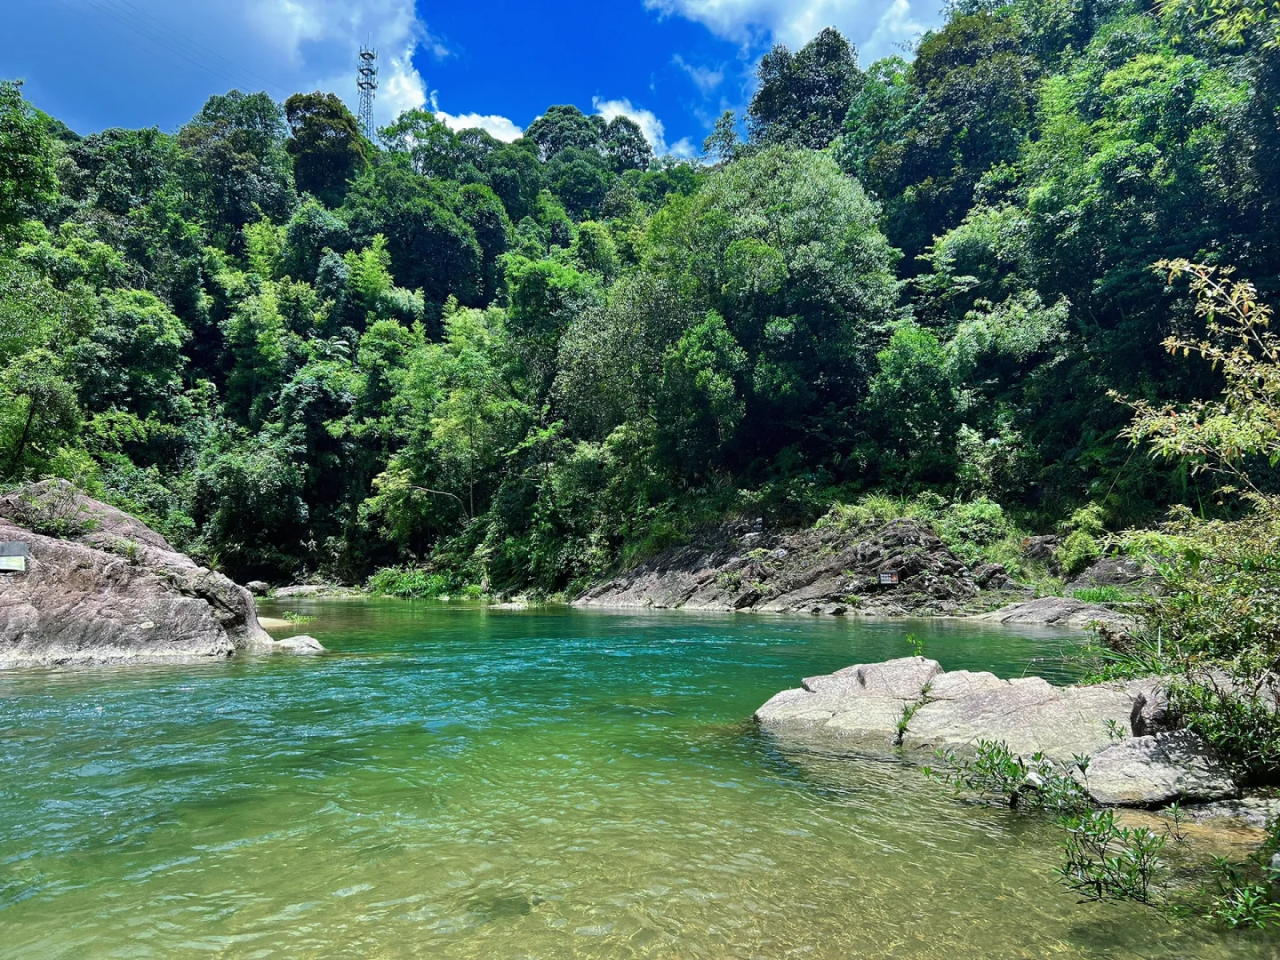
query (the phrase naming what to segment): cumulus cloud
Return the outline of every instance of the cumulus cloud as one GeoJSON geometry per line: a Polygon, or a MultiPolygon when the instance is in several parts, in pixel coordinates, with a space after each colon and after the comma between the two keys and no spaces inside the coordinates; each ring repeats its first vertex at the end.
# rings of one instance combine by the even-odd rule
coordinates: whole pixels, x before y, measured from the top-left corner
{"type": "Polygon", "coordinates": [[[705,94],[709,94],[723,83],[725,74],[723,68],[714,68],[688,63],[679,53],[673,56],[673,63],[686,73],[698,88],[705,94]]]}
{"type": "Polygon", "coordinates": [[[910,0],[644,0],[645,6],[663,16],[678,16],[702,24],[718,36],[746,47],[754,47],[773,42],[781,42],[794,49],[806,43],[826,26],[835,26],[858,45],[866,61],[895,52],[895,45],[911,38],[939,21],[939,11],[936,5],[910,0]]]}
{"type": "Polygon", "coordinates": [[[432,113],[449,128],[455,131],[474,128],[481,128],[497,139],[506,142],[511,142],[523,135],[523,130],[507,117],[498,115],[482,115],[474,112],[460,115],[451,114],[441,109],[437,97],[437,92],[433,91],[430,96],[430,108],[432,113]]]}
{"type": "Polygon", "coordinates": [[[609,100],[593,96],[593,108],[608,122],[619,116],[626,116],[638,125],[654,153],[660,156],[675,152],[676,147],[683,149],[687,148],[687,138],[679,142],[673,147],[669,148],[665,139],[665,126],[652,111],[634,106],[628,98],[609,100]]]}

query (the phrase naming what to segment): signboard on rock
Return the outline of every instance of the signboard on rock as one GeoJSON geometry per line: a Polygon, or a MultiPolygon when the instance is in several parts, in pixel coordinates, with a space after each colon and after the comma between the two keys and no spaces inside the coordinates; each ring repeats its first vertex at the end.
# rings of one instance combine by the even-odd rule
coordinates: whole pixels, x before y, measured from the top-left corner
{"type": "Polygon", "coordinates": [[[883,572],[879,574],[879,581],[880,585],[885,586],[895,585],[899,583],[898,572],[883,572]]]}
{"type": "Polygon", "coordinates": [[[27,561],[30,556],[30,549],[28,543],[16,541],[0,542],[0,573],[25,573],[27,568],[27,561]]]}

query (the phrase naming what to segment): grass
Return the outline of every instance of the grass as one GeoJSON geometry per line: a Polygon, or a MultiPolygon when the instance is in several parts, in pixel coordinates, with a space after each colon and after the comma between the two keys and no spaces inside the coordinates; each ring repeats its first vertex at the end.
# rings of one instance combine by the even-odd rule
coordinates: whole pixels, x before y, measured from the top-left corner
{"type": "Polygon", "coordinates": [[[1074,599],[1087,603],[1103,605],[1124,602],[1127,598],[1124,592],[1115,586],[1095,586],[1097,587],[1084,588],[1074,591],[1072,595],[1074,599]]]}

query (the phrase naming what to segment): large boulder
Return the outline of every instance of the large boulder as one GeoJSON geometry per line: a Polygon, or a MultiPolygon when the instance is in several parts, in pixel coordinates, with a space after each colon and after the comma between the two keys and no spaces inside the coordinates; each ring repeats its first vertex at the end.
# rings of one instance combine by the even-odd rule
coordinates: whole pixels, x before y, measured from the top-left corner
{"type": "Polygon", "coordinates": [[[1065,587],[1069,591],[1101,587],[1133,587],[1137,589],[1153,590],[1158,584],[1159,580],[1155,570],[1144,566],[1131,558],[1119,557],[1107,557],[1096,561],[1065,587]]]}
{"type": "Polygon", "coordinates": [[[803,730],[821,737],[836,740],[846,747],[889,748],[899,743],[900,727],[907,709],[920,702],[925,687],[943,670],[937,662],[920,657],[909,657],[881,663],[851,666],[830,675],[804,679],[801,689],[784,691],[771,699],[756,712],[755,717],[763,727],[776,730],[803,730]]]}
{"type": "Polygon", "coordinates": [[[906,757],[927,757],[940,750],[973,755],[982,741],[1002,742],[1017,756],[1041,755],[1067,768],[1079,757],[1090,756],[1087,785],[1094,798],[1102,804],[1147,807],[1179,799],[1206,801],[1237,796],[1231,772],[1200,738],[1186,730],[1168,730],[1167,702],[1158,679],[1061,687],[1037,677],[1003,680],[987,672],[943,671],[938,662],[918,657],[848,667],[833,674],[805,679],[801,688],[780,692],[754,714],[761,727],[792,746],[844,754],[887,753],[899,748],[906,757]]]}
{"type": "Polygon", "coordinates": [[[0,574],[0,666],[104,662],[144,659],[227,657],[241,651],[271,649],[272,641],[259,624],[251,594],[221,574],[199,566],[139,520],[79,493],[63,481],[44,481],[0,497],[0,540],[26,544],[30,555],[25,572],[0,574]]]}

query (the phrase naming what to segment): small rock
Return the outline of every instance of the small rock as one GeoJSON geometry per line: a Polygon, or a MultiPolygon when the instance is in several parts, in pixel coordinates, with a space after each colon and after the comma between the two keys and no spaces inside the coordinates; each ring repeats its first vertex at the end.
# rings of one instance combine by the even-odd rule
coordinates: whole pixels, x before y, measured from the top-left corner
{"type": "Polygon", "coordinates": [[[270,585],[264,581],[254,580],[244,584],[250,593],[257,597],[266,596],[270,591],[270,585]]]}
{"type": "Polygon", "coordinates": [[[273,646],[276,651],[305,655],[321,653],[326,650],[316,638],[306,635],[300,635],[277,641],[273,646]]]}

